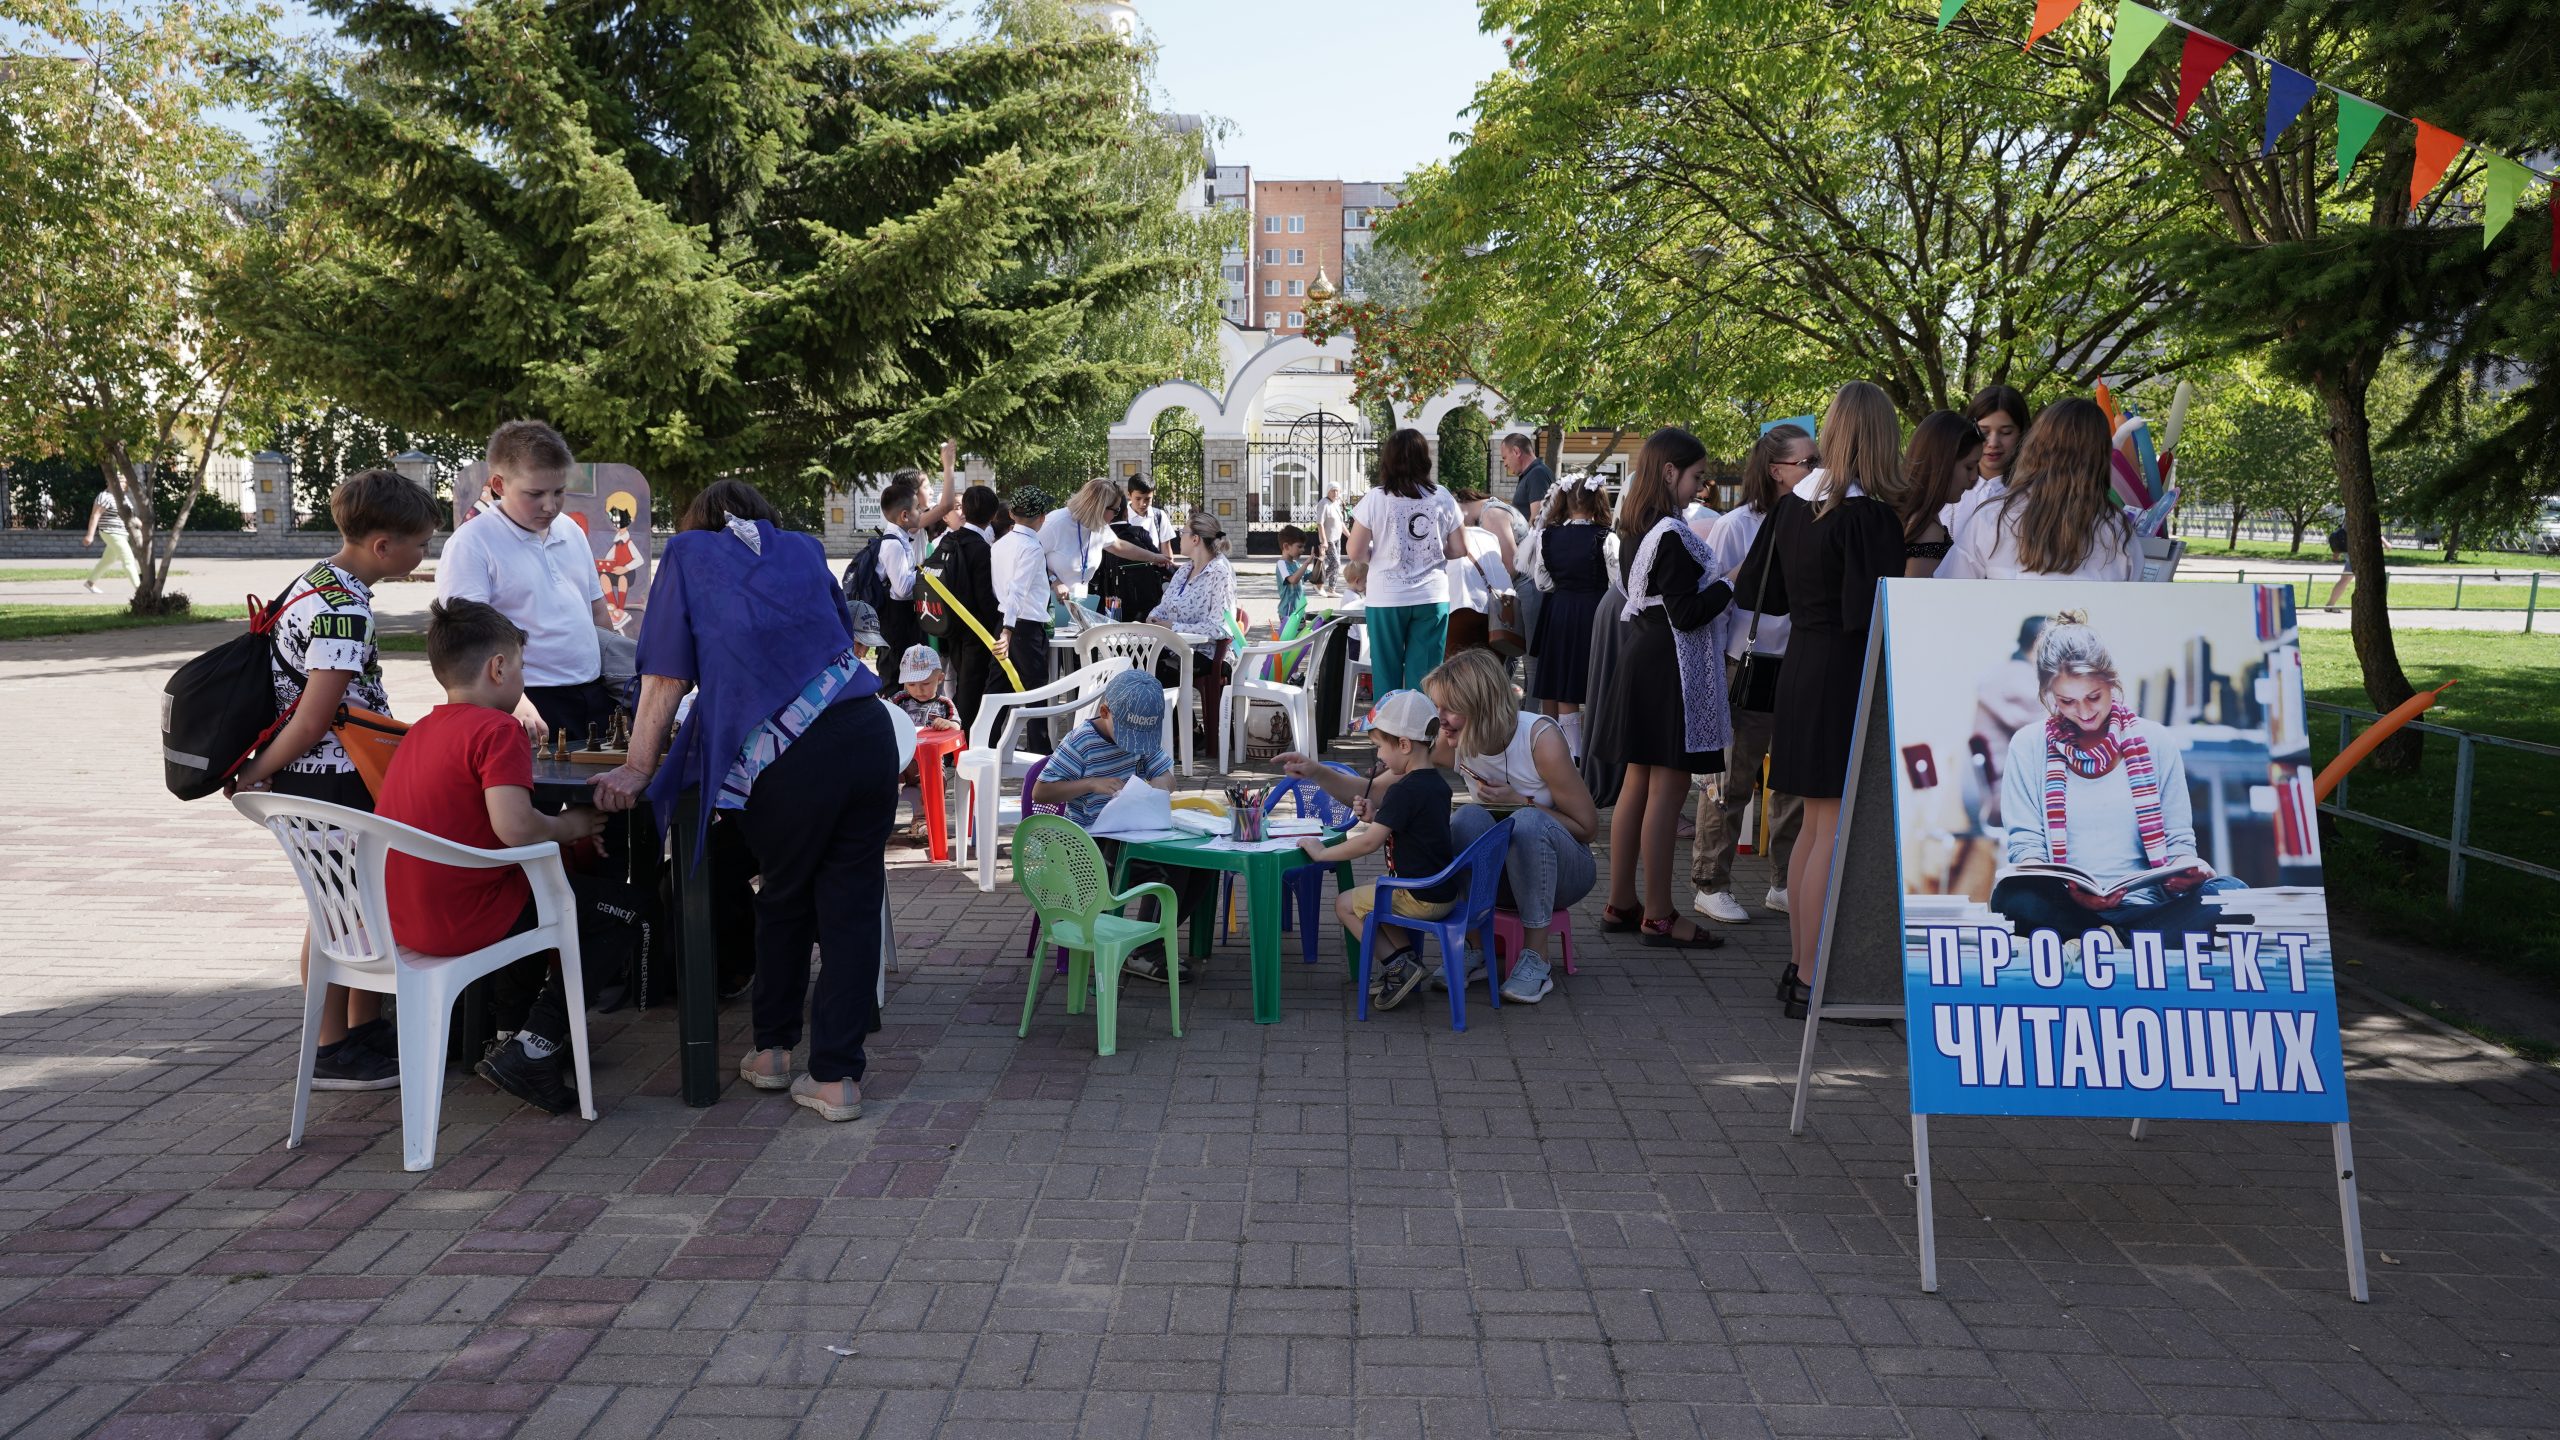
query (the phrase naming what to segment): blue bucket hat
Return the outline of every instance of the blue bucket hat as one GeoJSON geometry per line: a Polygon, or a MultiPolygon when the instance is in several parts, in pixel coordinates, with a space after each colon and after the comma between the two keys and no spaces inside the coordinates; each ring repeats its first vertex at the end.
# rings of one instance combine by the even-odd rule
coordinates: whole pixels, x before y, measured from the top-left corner
{"type": "Polygon", "coordinates": [[[1102,698],[1112,717],[1114,741],[1121,748],[1146,759],[1163,753],[1165,748],[1163,730],[1166,710],[1163,689],[1150,671],[1131,669],[1120,672],[1108,682],[1102,698]]]}

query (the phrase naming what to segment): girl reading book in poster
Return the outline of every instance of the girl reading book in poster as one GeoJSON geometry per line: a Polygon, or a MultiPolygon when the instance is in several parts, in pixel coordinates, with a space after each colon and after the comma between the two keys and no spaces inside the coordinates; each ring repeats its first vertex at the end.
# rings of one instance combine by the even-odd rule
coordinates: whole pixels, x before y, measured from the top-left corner
{"type": "Polygon", "coordinates": [[[2054,616],[2036,643],[2034,662],[2046,721],[2021,727],[2010,740],[2001,781],[2001,812],[2006,825],[2006,858],[1988,903],[2021,931],[2050,928],[2072,939],[2102,924],[2129,938],[2134,931],[2210,931],[2221,916],[2207,897],[2246,886],[2213,870],[2198,854],[2181,751],[2124,703],[2116,663],[2083,612],[2068,610],[2054,616]]]}

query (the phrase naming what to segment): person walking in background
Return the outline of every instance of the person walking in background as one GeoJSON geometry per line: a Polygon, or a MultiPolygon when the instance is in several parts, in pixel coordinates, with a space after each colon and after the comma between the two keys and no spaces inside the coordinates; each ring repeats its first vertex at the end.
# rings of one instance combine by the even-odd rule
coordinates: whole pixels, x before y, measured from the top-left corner
{"type": "Polygon", "coordinates": [[[1525,517],[1538,515],[1555,481],[1553,471],[1536,453],[1530,437],[1520,431],[1504,435],[1501,445],[1502,465],[1517,481],[1510,505],[1515,512],[1525,517]]]}
{"type": "MultiPolygon", "coordinates": [[[[990,547],[990,576],[1003,629],[994,632],[998,644],[995,654],[1008,660],[1022,690],[1036,689],[1049,682],[1049,618],[1052,595],[1040,530],[1052,504],[1046,492],[1033,485],[1016,489],[1009,498],[1010,523],[990,547]]],[[[1050,748],[1046,720],[1030,720],[1023,726],[1023,748],[1045,754],[1050,748]]]]}
{"type": "Polygon", "coordinates": [[[1003,628],[1003,610],[993,580],[993,544],[1010,522],[994,489],[978,484],[964,492],[961,504],[962,524],[945,535],[933,555],[933,564],[954,608],[976,618],[976,628],[954,612],[942,637],[953,683],[955,705],[964,728],[973,728],[995,666],[990,642],[1003,628]]]}
{"type": "Polygon", "coordinates": [[[2337,612],[2341,607],[2342,601],[2354,579],[2351,554],[2348,547],[2348,532],[2343,524],[2332,529],[2327,536],[2327,543],[2333,559],[2342,569],[2329,594],[2323,608],[2327,612],[2337,612]]]}
{"type": "MultiPolygon", "coordinates": [[[[761,876],[755,897],[754,1049],[741,1061],[740,1076],[758,1090],[780,1090],[832,1123],[860,1117],[865,1039],[875,1023],[886,889],[885,846],[897,813],[899,770],[887,706],[873,702],[881,681],[855,657],[848,606],[816,538],[781,528],[777,512],[753,486],[734,479],[715,481],[693,500],[660,560],[640,641],[641,700],[624,764],[592,782],[600,810],[629,811],[647,794],[658,817],[672,817],[687,790],[702,796],[697,823],[707,827],[714,809],[736,811],[761,876]],[[689,717],[667,749],[677,704],[688,689],[696,691],[689,717]],[[810,1042],[805,1071],[793,1076],[792,1053],[804,1034],[810,1042]],[[813,948],[822,958],[814,993],[809,984],[813,948]]],[[[993,492],[976,486],[963,501],[982,495],[981,514],[992,514],[993,492]]]]}
{"type": "Polygon", "coordinates": [[[1974,466],[1974,480],[1938,517],[1951,537],[1961,532],[1974,511],[2003,497],[2008,490],[2006,478],[2032,420],[2032,411],[2023,393],[2004,384],[1994,384],[1978,392],[1961,413],[1982,431],[1984,440],[1974,466]]]}
{"type": "Polygon", "coordinates": [[[2144,565],[2139,534],[2112,489],[2112,427],[2095,401],[2074,398],[2048,406],[2029,432],[2014,464],[2014,483],[1999,500],[1975,511],[1936,570],[1938,578],[2063,578],[2111,581],[2139,580],[2144,565]]]}
{"type": "Polygon", "coordinates": [[[1946,410],[1927,415],[1914,431],[1903,460],[1904,490],[1899,509],[1904,529],[1907,578],[1926,578],[1934,574],[1953,541],[1939,517],[1977,477],[1976,461],[1983,442],[1981,429],[1973,422],[1946,410]]]}
{"type": "Polygon", "coordinates": [[[1456,501],[1433,481],[1430,446],[1420,432],[1406,427],[1393,432],[1378,448],[1377,481],[1356,506],[1348,542],[1348,559],[1368,565],[1366,625],[1375,693],[1415,689],[1445,655],[1451,591],[1445,561],[1466,558],[1469,553],[1460,535],[1464,522],[1456,501]]]}
{"type": "Polygon", "coordinates": [[[139,587],[138,567],[131,547],[126,513],[111,489],[102,489],[96,496],[90,508],[88,527],[81,545],[103,544],[102,554],[82,583],[92,593],[99,593],[98,580],[112,565],[129,585],[139,587]]]}
{"type": "MultiPolygon", "coordinates": [[[[1790,623],[1786,616],[1756,614],[1757,592],[1737,586],[1727,648],[1733,738],[1714,795],[1700,803],[1698,831],[1692,849],[1693,909],[1710,920],[1728,924],[1746,923],[1751,916],[1731,892],[1732,867],[1743,831],[1743,816],[1761,783],[1763,764],[1772,743],[1773,711],[1746,707],[1752,698],[1736,692],[1744,653],[1755,653],[1783,667],[1790,623]]],[[[1813,438],[1793,424],[1780,424],[1761,435],[1742,467],[1741,503],[1719,518],[1709,542],[1713,574],[1734,578],[1779,500],[1818,464],[1813,438]]],[[[1800,797],[1771,790],[1766,798],[1771,883],[1762,906],[1781,915],[1789,912],[1787,876],[1804,814],[1800,797]]]]}
{"type": "Polygon", "coordinates": [[[1832,858],[1852,736],[1855,730],[1878,580],[1903,574],[1901,437],[1892,401],[1874,384],[1854,381],[1838,390],[1819,428],[1819,468],[1797,483],[1769,516],[1736,581],[1737,593],[1758,597],[1763,614],[1792,618],[1774,716],[1769,785],[1803,800],[1804,819],[1787,878],[1793,959],[1781,972],[1778,989],[1790,1017],[1803,1014],[1830,888],[1832,858]]]}
{"type": "Polygon", "coordinates": [[[1533,536],[1528,578],[1544,597],[1532,635],[1531,654],[1535,657],[1530,693],[1545,711],[1557,718],[1569,752],[1578,760],[1582,753],[1583,701],[1588,692],[1593,624],[1617,566],[1620,545],[1611,524],[1613,507],[1597,474],[1568,480],[1551,491],[1543,521],[1533,536]]]}
{"type": "Polygon", "coordinates": [[[1640,928],[1646,945],[1715,948],[1723,943],[1674,910],[1670,883],[1677,828],[1694,775],[1723,771],[1730,729],[1724,678],[1722,621],[1734,591],[1724,580],[1709,576],[1712,554],[1679,517],[1700,486],[1707,459],[1706,446],[1687,430],[1668,427],[1655,431],[1640,450],[1616,519],[1625,603],[1619,616],[1628,631],[1610,703],[1619,711],[1618,758],[1626,767],[1612,823],[1609,899],[1602,916],[1605,930],[1640,928]]]}
{"type": "Polygon", "coordinates": [[[1335,595],[1340,584],[1342,559],[1341,552],[1345,523],[1338,484],[1327,483],[1317,514],[1318,557],[1320,566],[1319,592],[1329,597],[1335,595]]]}

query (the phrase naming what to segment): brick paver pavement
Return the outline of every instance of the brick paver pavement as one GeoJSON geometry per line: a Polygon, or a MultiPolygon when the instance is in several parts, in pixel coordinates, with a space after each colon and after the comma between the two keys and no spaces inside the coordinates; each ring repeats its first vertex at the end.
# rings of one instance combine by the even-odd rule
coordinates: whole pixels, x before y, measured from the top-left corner
{"type": "MultiPolygon", "coordinates": [[[[1784,1133],[1796,1035],[1769,995],[1782,934],[1763,920],[1710,956],[1607,943],[1584,905],[1582,971],[1541,1007],[1476,1008],[1459,1036],[1434,998],[1354,1024],[1336,965],[1289,969],[1282,1024],[1253,1026],[1240,949],[1186,994],[1186,1038],[1164,1034],[1162,997],[1132,985],[1119,1056],[1103,1060],[1052,994],[1027,1041],[1013,1035],[1024,978],[1020,902],[908,861],[893,876],[905,953],[860,1122],[838,1127],[734,1084],[710,1111],[675,1102],[670,1013],[599,1020],[599,1121],[551,1120],[456,1080],[433,1173],[402,1172],[394,1094],[320,1096],[309,1147],[286,1152],[299,902],[272,847],[218,800],[180,807],[159,788],[152,744],[157,686],[200,629],[0,646],[0,1214],[0,1431],[27,1436],[1377,1436],[2406,1436],[2551,1434],[2560,1424],[2560,1090],[2551,1076],[2360,1001],[2346,1007],[2374,1303],[2345,1298],[2325,1135],[2313,1127],[2165,1125],[2136,1145],[2115,1124],[1949,1120],[1938,1125],[1944,1289],[1917,1291],[1900,1043],[1891,1030],[1831,1035],[1810,1134],[1784,1133]]],[[[416,657],[393,657],[394,698],[411,714],[428,698],[416,657]]]]}

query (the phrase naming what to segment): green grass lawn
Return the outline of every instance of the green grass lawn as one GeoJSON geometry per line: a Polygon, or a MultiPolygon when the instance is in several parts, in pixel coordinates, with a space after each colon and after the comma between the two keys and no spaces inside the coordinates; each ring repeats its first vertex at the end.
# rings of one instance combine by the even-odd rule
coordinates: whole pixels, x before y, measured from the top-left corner
{"type": "MultiPolygon", "coordinates": [[[[2334,566],[2326,546],[2325,532],[2308,535],[2300,552],[2292,552],[2284,542],[2242,539],[2235,549],[2227,549],[2220,535],[2181,533],[2191,558],[2267,560],[2334,566]]],[[[2560,571],[2560,556],[2507,552],[2464,551],[2459,559],[2449,564],[2443,561],[2439,550],[2393,549],[2386,551],[2386,565],[2394,567],[2523,571],[2528,570],[2560,571]]]]}
{"type": "Polygon", "coordinates": [[[240,605],[198,605],[185,614],[153,617],[137,616],[121,605],[75,606],[41,604],[0,605],[0,641],[224,620],[237,621],[245,618],[245,608],[240,605]]]}
{"type": "MultiPolygon", "coordinates": [[[[2393,578],[2388,591],[2391,610],[2474,610],[2533,611],[2538,615],[2553,615],[2552,622],[2536,621],[2537,631],[2547,622],[2560,632],[2560,573],[2513,571],[2499,573],[2484,569],[2455,580],[2393,578]]],[[[2252,570],[2239,574],[2185,571],[2177,577],[2182,582],[2274,584],[2287,582],[2280,569],[2252,570]]],[[[2298,608],[2311,609],[2326,602],[2334,581],[2334,573],[2289,582],[2298,608]]]]}
{"type": "MultiPolygon", "coordinates": [[[[2560,909],[2560,885],[2475,860],[2468,867],[2463,913],[2447,912],[2445,851],[2340,821],[2330,831],[2328,892],[2343,910],[2389,934],[2463,953],[2560,988],[2560,930],[2548,922],[2560,909]]],[[[2560,746],[2560,637],[2401,629],[2395,637],[2403,667],[2421,689],[2451,678],[2461,681],[2426,718],[2430,724],[2560,746]]],[[[2560,868],[2560,758],[2475,745],[2469,840],[2473,846],[2560,868]]],[[[2418,772],[2402,776],[2358,770],[2343,788],[2349,807],[2437,835],[2450,833],[2456,787],[2457,746],[2449,737],[2430,736],[2418,772]]],[[[2370,709],[2346,631],[2306,631],[2302,635],[2307,695],[2315,700],[2370,709]]],[[[2323,764],[2338,748],[2335,716],[2313,715],[2314,760],[2323,764]]]]}

